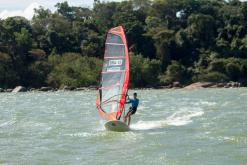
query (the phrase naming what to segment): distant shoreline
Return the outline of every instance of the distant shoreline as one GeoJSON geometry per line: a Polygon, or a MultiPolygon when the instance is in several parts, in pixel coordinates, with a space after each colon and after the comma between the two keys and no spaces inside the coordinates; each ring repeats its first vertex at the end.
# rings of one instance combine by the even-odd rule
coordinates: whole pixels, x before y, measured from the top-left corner
{"type": "MultiPolygon", "coordinates": [[[[130,90],[141,90],[160,89],[186,89],[191,90],[191,89],[210,88],[237,88],[244,87],[246,86],[242,86],[242,84],[238,82],[234,82],[230,81],[231,82],[224,83],[204,82],[197,82],[186,86],[181,84],[177,82],[174,82],[173,84],[165,86],[161,86],[145,87],[130,88],[130,90]]],[[[33,88],[29,88],[22,86],[18,86],[12,89],[12,88],[5,89],[1,88],[0,89],[0,93],[3,92],[9,93],[11,92],[15,93],[20,92],[36,92],[34,91],[41,92],[46,92],[65,91],[81,91],[98,90],[98,88],[97,86],[79,87],[64,86],[63,88],[57,89],[59,88],[47,87],[33,88]]]]}

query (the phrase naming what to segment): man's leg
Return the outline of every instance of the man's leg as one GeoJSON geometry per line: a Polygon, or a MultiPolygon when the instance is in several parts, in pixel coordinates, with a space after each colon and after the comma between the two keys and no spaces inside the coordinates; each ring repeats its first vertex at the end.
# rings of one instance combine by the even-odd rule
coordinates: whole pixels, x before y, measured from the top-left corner
{"type": "Polygon", "coordinates": [[[128,122],[127,121],[127,118],[128,120],[131,114],[132,108],[130,106],[129,110],[124,119],[124,123],[128,122]]]}
{"type": "Polygon", "coordinates": [[[128,120],[129,118],[128,122],[128,126],[129,126],[131,121],[131,117],[134,113],[135,115],[135,113],[137,109],[132,107],[131,110],[130,112],[129,110],[128,120]]]}
{"type": "Polygon", "coordinates": [[[124,123],[128,122],[127,121],[127,114],[124,118],[124,123]]]}
{"type": "Polygon", "coordinates": [[[131,117],[131,113],[128,118],[128,127],[130,125],[131,117]]]}

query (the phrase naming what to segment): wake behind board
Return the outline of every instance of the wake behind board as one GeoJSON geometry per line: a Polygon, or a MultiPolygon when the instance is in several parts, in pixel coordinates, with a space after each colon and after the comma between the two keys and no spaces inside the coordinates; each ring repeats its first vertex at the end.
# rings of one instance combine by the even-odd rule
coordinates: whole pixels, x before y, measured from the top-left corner
{"type": "Polygon", "coordinates": [[[113,121],[109,121],[105,123],[105,128],[108,130],[118,132],[125,132],[130,131],[130,130],[129,126],[124,123],[124,122],[117,120],[111,120],[113,121]]]}

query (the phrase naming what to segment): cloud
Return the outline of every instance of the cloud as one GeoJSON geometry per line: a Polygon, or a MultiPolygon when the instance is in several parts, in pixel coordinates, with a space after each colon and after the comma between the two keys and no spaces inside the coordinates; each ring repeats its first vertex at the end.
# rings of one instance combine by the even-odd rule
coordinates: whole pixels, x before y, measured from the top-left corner
{"type": "Polygon", "coordinates": [[[30,20],[31,20],[34,14],[34,10],[35,8],[39,8],[40,5],[41,7],[41,5],[35,2],[33,3],[31,3],[26,9],[22,10],[4,10],[1,12],[0,13],[0,17],[1,19],[5,19],[9,17],[18,16],[22,16],[30,20]]]}
{"type": "MultiPolygon", "coordinates": [[[[55,9],[54,5],[59,2],[63,2],[65,0],[48,1],[50,0],[37,0],[37,2],[33,2],[33,3],[30,2],[34,0],[28,0],[24,2],[22,3],[24,4],[20,4],[20,2],[16,3],[18,4],[17,6],[14,2],[18,0],[5,1],[4,3],[0,0],[0,4],[2,4],[0,7],[0,9],[6,8],[4,10],[0,11],[0,17],[1,19],[5,19],[9,17],[18,16],[22,16],[28,19],[29,20],[31,20],[34,14],[34,10],[35,8],[39,8],[41,6],[51,9],[53,12],[55,9]],[[31,4],[29,6],[24,9],[18,9],[21,8],[25,8],[22,6],[29,5],[26,3],[30,3],[31,4]]],[[[80,0],[75,0],[71,1],[68,1],[69,5],[75,6],[79,6],[90,7],[93,5],[93,0],[82,1],[80,0]]]]}

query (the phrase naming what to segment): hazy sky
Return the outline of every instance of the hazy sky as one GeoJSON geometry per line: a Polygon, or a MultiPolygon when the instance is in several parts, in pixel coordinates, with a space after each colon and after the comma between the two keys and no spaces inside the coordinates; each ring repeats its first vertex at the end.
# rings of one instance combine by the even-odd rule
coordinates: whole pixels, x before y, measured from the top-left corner
{"type": "MultiPolygon", "coordinates": [[[[23,10],[29,6],[29,5],[33,3],[37,3],[48,8],[52,8],[57,2],[62,2],[66,0],[0,0],[0,11],[7,10],[23,10]]],[[[70,5],[91,6],[93,4],[93,0],[67,0],[70,5]]]]}
{"type": "MultiPolygon", "coordinates": [[[[5,18],[9,16],[14,16],[18,15],[19,16],[23,16],[29,19],[31,19],[31,18],[33,14],[33,10],[34,8],[38,8],[40,6],[44,6],[45,8],[54,9],[54,5],[59,2],[63,2],[66,0],[0,0],[0,18],[5,18]]],[[[92,7],[94,0],[68,0],[66,1],[70,4],[68,5],[79,6],[88,7],[92,7]]],[[[120,0],[104,0],[107,1],[122,1],[120,0]]]]}

